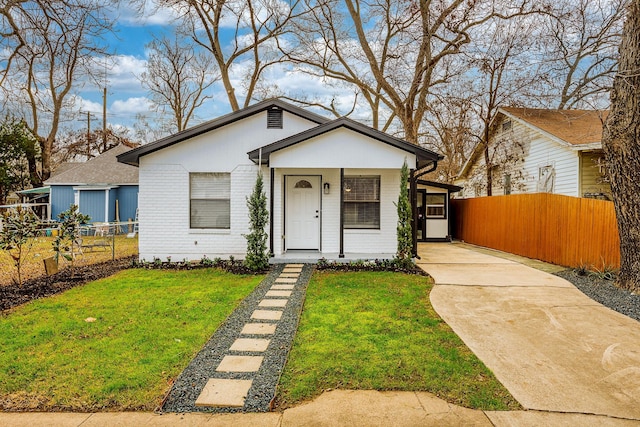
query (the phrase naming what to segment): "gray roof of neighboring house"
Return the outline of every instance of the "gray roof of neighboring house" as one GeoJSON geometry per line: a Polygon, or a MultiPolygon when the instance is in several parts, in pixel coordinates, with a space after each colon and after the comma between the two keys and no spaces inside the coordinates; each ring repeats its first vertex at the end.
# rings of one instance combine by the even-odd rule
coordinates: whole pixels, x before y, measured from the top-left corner
{"type": "Polygon", "coordinates": [[[312,112],[277,99],[269,99],[201,124],[132,150],[118,157],[118,161],[126,164],[138,166],[140,157],[146,155],[191,138],[240,120],[260,112],[273,108],[281,109],[295,115],[302,117],[318,124],[327,122],[328,119],[312,112]]]}
{"type": "Polygon", "coordinates": [[[118,145],[100,155],[63,172],[54,175],[45,182],[46,185],[96,185],[117,184],[121,185],[128,184],[138,185],[138,167],[117,162],[117,156],[132,150],[124,145],[118,145]]]}

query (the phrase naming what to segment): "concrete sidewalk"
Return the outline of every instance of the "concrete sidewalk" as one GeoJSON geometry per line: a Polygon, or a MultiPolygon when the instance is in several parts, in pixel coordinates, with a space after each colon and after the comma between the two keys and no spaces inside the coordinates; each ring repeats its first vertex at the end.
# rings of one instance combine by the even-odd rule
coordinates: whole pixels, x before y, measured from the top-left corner
{"type": "Polygon", "coordinates": [[[326,426],[372,427],[413,426],[419,427],[468,426],[490,427],[495,426],[515,427],[554,426],[632,427],[638,422],[601,416],[578,414],[566,414],[530,411],[499,412],[471,410],[447,403],[429,393],[360,391],[335,390],[325,393],[313,401],[278,413],[222,414],[189,413],[185,414],[159,414],[135,412],[125,413],[100,413],[88,414],[66,413],[0,413],[0,425],[16,427],[62,426],[69,427],[167,426],[193,426],[216,427],[222,426],[245,427],[281,427],[326,426]]]}
{"type": "Polygon", "coordinates": [[[595,414],[640,422],[640,323],[605,307],[587,297],[565,280],[508,259],[469,249],[468,245],[450,244],[421,244],[419,266],[435,279],[436,284],[430,296],[433,307],[524,407],[529,410],[582,414],[595,414]]]}

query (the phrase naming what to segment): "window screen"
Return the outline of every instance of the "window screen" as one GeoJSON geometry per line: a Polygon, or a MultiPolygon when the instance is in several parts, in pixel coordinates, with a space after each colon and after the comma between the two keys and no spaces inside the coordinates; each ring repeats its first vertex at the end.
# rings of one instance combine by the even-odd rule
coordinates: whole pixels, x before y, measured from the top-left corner
{"type": "Polygon", "coordinates": [[[345,177],[343,190],[344,228],[350,228],[375,229],[380,229],[380,176],[374,176],[372,177],[345,177]]]}
{"type": "Polygon", "coordinates": [[[190,173],[190,228],[217,229],[230,229],[230,173],[190,173]]]}

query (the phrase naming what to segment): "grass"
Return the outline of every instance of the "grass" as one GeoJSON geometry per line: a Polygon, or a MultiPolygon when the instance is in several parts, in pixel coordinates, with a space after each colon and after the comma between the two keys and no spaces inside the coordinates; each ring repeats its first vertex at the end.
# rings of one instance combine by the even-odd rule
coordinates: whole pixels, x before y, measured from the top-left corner
{"type": "MultiPolygon", "coordinates": [[[[52,247],[54,237],[39,237],[34,239],[32,249],[27,257],[23,267],[23,275],[27,279],[45,275],[43,260],[54,255],[52,247]]],[[[115,237],[115,257],[120,258],[138,254],[138,238],[127,238],[125,234],[115,237]]],[[[78,266],[87,265],[107,261],[112,259],[112,251],[110,247],[106,250],[84,251],[84,255],[79,255],[73,263],[78,266]]],[[[11,258],[5,251],[0,251],[0,285],[12,283],[12,279],[16,276],[16,271],[11,258]]],[[[100,237],[86,236],[82,238],[88,243],[98,239],[111,241],[111,237],[100,237]]],[[[59,268],[63,268],[67,262],[62,260],[59,268]]]]}
{"type": "Polygon", "coordinates": [[[509,393],[434,311],[428,297],[432,284],[423,276],[375,272],[340,273],[322,272],[314,274],[310,282],[298,332],[280,383],[278,396],[281,406],[286,407],[317,396],[324,390],[332,388],[421,391],[428,391],[446,400],[466,407],[490,410],[502,410],[519,408],[518,404],[509,393]]]}
{"type": "Polygon", "coordinates": [[[216,270],[207,269],[187,271],[128,270],[50,298],[35,301],[0,315],[0,409],[65,409],[69,410],[132,409],[153,410],[175,378],[187,365],[221,323],[237,305],[261,280],[262,276],[238,276],[216,270]]]}

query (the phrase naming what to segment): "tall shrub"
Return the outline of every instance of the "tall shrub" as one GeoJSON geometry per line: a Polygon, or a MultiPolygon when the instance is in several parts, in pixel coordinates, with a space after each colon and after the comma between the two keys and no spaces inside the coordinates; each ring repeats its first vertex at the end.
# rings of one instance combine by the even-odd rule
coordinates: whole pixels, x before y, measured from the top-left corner
{"type": "Polygon", "coordinates": [[[2,223],[0,233],[0,249],[5,250],[12,259],[17,275],[15,281],[21,286],[23,282],[22,273],[22,267],[32,247],[38,228],[38,217],[30,210],[19,206],[14,209],[8,210],[2,213],[2,223]]]}
{"type": "Polygon", "coordinates": [[[407,188],[409,177],[409,169],[405,160],[401,170],[400,189],[397,206],[398,221],[397,228],[397,245],[396,262],[401,266],[407,268],[413,267],[413,245],[411,219],[411,206],[409,200],[407,188]]]}
{"type": "Polygon", "coordinates": [[[249,219],[250,233],[244,236],[247,240],[247,253],[245,261],[245,265],[249,268],[255,271],[265,270],[268,266],[268,255],[266,242],[268,237],[265,228],[269,220],[269,216],[267,208],[266,197],[263,187],[263,180],[262,173],[259,171],[256,181],[253,192],[247,199],[247,204],[249,215],[249,219]]]}

